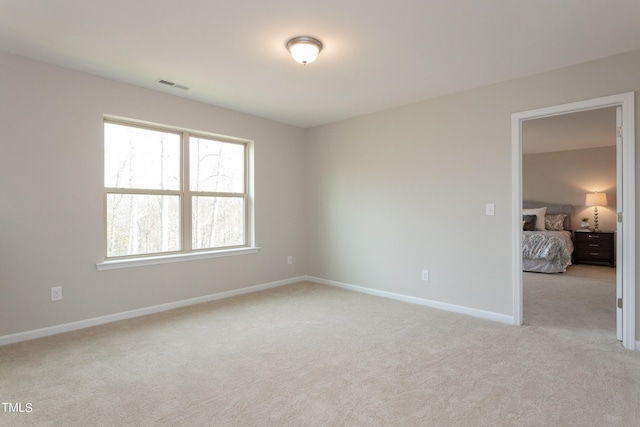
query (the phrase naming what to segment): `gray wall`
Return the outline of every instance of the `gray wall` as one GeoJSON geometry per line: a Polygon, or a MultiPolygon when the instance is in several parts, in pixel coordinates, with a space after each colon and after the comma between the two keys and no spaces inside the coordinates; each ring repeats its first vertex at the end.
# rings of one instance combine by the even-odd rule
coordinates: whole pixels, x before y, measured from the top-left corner
{"type": "Polygon", "coordinates": [[[0,336],[147,307],[300,276],[305,273],[304,130],[200,103],[5,54],[0,54],[0,118],[2,133],[0,148],[0,180],[3,184],[0,214],[0,336]],[[95,264],[103,260],[103,113],[255,140],[256,242],[263,249],[257,254],[97,272],[95,264]],[[63,286],[63,301],[50,302],[51,286],[63,286]],[[287,255],[294,255],[294,265],[287,265],[287,255]]]}
{"type": "Polygon", "coordinates": [[[0,53],[0,118],[4,132],[0,150],[0,177],[3,183],[0,237],[0,336],[305,275],[507,315],[512,315],[511,226],[511,113],[640,89],[640,51],[626,54],[302,131],[302,129],[0,53]],[[97,272],[95,266],[103,257],[102,142],[102,114],[111,114],[255,140],[257,243],[263,250],[253,255],[97,272]],[[50,302],[50,286],[64,286],[64,300],[54,303],[50,302]],[[495,203],[496,216],[485,216],[485,203],[495,203]],[[420,281],[420,270],[430,269],[430,282],[420,281]],[[286,255],[293,255],[297,262],[288,267],[286,255]]]}
{"type": "MultiPolygon", "coordinates": [[[[498,84],[311,129],[307,134],[309,243],[308,250],[308,274],[330,280],[508,315],[513,315],[511,249],[512,190],[511,151],[511,117],[512,113],[632,91],[640,89],[640,50],[635,52],[498,84]],[[495,217],[485,216],[485,203],[495,203],[495,217]],[[424,268],[430,269],[430,282],[421,282],[419,271],[424,268]]],[[[638,136],[640,109],[636,107],[636,132],[638,136]]]]}
{"type": "Polygon", "coordinates": [[[523,184],[523,200],[530,200],[573,205],[572,223],[574,228],[578,228],[582,217],[588,217],[590,226],[594,227],[594,207],[585,207],[586,193],[597,191],[607,193],[608,207],[598,207],[599,219],[599,229],[606,230],[616,230],[616,146],[596,148],[524,155],[522,164],[523,184]]]}

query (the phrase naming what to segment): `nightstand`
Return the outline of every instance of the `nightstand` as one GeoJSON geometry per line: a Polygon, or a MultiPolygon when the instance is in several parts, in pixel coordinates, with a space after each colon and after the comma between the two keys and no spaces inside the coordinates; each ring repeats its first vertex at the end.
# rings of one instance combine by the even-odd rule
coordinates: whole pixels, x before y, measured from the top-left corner
{"type": "Polygon", "coordinates": [[[574,234],[574,263],[578,264],[581,262],[590,262],[609,263],[612,268],[615,267],[615,232],[582,232],[576,231],[574,234]]]}

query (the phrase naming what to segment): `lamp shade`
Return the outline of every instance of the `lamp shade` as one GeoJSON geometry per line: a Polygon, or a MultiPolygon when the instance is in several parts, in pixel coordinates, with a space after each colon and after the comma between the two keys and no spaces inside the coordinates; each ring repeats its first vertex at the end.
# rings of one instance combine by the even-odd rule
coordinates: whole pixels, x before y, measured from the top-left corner
{"type": "Polygon", "coordinates": [[[597,193],[588,193],[586,196],[586,200],[585,205],[588,206],[607,206],[607,200],[606,193],[601,193],[595,192],[597,193]]]}

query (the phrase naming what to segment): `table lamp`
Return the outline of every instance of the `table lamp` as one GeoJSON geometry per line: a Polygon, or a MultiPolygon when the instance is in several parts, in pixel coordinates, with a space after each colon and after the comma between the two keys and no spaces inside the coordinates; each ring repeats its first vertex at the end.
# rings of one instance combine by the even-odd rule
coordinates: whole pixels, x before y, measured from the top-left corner
{"type": "Polygon", "coordinates": [[[594,232],[599,232],[598,221],[598,206],[607,206],[607,200],[606,193],[601,193],[596,192],[592,193],[588,193],[586,196],[586,201],[585,205],[589,207],[594,206],[594,232]]]}

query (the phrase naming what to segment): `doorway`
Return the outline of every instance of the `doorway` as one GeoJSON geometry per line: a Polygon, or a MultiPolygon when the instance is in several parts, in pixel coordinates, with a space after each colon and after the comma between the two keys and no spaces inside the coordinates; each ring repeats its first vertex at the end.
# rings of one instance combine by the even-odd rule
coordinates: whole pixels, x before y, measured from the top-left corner
{"type": "Polygon", "coordinates": [[[619,338],[626,349],[635,349],[635,175],[634,92],[622,94],[533,110],[512,114],[512,226],[513,250],[512,254],[513,282],[513,320],[515,325],[523,325],[522,225],[522,154],[523,150],[522,127],[524,121],[610,107],[617,107],[617,137],[616,152],[618,176],[617,189],[617,209],[618,215],[617,230],[617,261],[618,265],[616,277],[617,291],[617,329],[619,338]]]}
{"type": "MultiPolygon", "coordinates": [[[[522,169],[523,207],[547,206],[547,214],[552,215],[560,212],[567,215],[559,231],[552,222],[546,226],[548,232],[523,232],[523,245],[531,251],[536,247],[537,239],[543,236],[568,242],[573,236],[581,241],[573,240],[573,254],[587,257],[572,260],[564,250],[558,249],[560,255],[549,264],[539,261],[523,260],[523,323],[528,326],[547,328],[591,342],[609,342],[617,338],[616,317],[616,266],[610,262],[615,253],[612,247],[615,241],[617,202],[616,115],[618,107],[608,107],[522,121],[522,169]],[[597,191],[608,199],[599,206],[599,228],[602,232],[597,235],[574,230],[594,229],[594,208],[585,206],[585,195],[597,191]],[[582,218],[587,218],[589,229],[581,228],[582,218]],[[602,246],[598,253],[595,246],[602,246]],[[593,243],[596,238],[604,240],[593,243]]],[[[559,241],[553,240],[555,249],[559,241]]]]}

